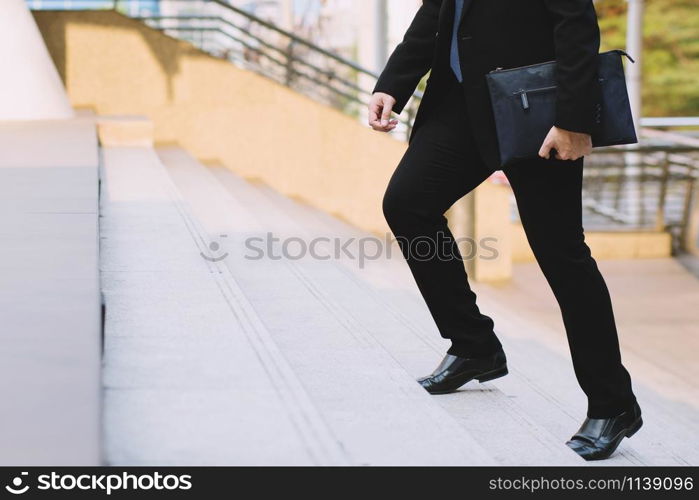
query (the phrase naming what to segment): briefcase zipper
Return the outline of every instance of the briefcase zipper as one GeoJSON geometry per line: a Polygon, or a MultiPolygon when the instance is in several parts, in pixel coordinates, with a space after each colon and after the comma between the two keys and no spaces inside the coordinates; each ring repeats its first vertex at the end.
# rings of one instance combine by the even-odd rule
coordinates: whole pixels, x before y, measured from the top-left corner
{"type": "Polygon", "coordinates": [[[516,67],[506,69],[502,67],[498,67],[488,73],[500,73],[513,71],[525,69],[533,67],[539,67],[547,65],[555,64],[555,61],[548,61],[541,63],[537,63],[529,65],[516,67]]]}
{"type": "MultiPolygon", "coordinates": [[[[526,110],[530,108],[528,94],[532,94],[554,90],[558,87],[555,85],[550,86],[526,90],[522,89],[513,93],[514,96],[519,96],[522,104],[523,109],[526,110]]],[[[599,78],[599,82],[602,83],[605,81],[604,78],[599,78]]]]}
{"type": "Polygon", "coordinates": [[[522,89],[514,93],[514,95],[519,95],[520,97],[523,109],[526,110],[530,108],[528,94],[532,94],[554,90],[557,88],[554,84],[553,86],[550,86],[533,89],[526,90],[522,89]]]}
{"type": "MultiPolygon", "coordinates": [[[[517,67],[505,69],[502,67],[498,67],[488,73],[497,73],[518,70],[534,67],[550,64],[555,64],[555,61],[546,61],[548,62],[537,63],[524,66],[517,67]]],[[[630,62],[635,63],[635,59],[631,57],[628,53],[623,50],[619,49],[614,49],[607,52],[617,53],[628,58],[630,62]]],[[[601,53],[601,55],[605,53],[601,53]]]]}

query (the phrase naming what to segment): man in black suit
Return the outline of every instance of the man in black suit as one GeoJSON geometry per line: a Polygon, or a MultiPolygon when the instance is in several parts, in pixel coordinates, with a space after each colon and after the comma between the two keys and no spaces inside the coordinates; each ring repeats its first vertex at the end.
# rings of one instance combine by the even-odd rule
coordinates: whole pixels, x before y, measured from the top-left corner
{"type": "Polygon", "coordinates": [[[375,87],[370,106],[369,124],[377,131],[390,132],[397,125],[390,113],[401,112],[424,74],[431,71],[406,152],[391,179],[383,201],[383,211],[442,336],[452,341],[446,356],[433,374],[418,381],[430,394],[446,394],[475,379],[481,382],[506,375],[506,358],[490,318],[480,312],[468,281],[461,256],[443,215],[450,206],[500,168],[496,136],[485,75],[495,69],[523,66],[553,60],[557,60],[557,111],[554,125],[543,143],[538,158],[526,159],[504,169],[514,192],[527,238],[560,306],[572,356],[576,376],[588,400],[587,418],[567,445],[588,461],[610,457],[623,438],[633,435],[642,425],[641,412],[632,390],[630,376],[622,364],[612,305],[607,287],[585,241],[582,223],[582,179],[583,157],[591,152],[591,133],[598,120],[600,93],[597,71],[599,32],[593,0],[424,0],[402,41],[392,54],[375,87]],[[425,242],[431,250],[425,255],[425,242]]]}

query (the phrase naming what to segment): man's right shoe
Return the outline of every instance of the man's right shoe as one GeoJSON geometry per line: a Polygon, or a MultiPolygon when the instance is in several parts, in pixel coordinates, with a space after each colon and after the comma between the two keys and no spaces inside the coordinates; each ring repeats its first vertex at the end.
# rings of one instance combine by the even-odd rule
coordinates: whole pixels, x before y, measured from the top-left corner
{"type": "Polygon", "coordinates": [[[505,352],[501,350],[490,356],[482,358],[464,358],[447,354],[440,364],[432,374],[417,381],[432,395],[452,393],[468,382],[475,379],[482,383],[494,379],[505,376],[508,372],[505,352]]]}
{"type": "Polygon", "coordinates": [[[566,444],[581,457],[587,461],[607,459],[611,456],[625,437],[630,438],[640,429],[643,424],[641,410],[639,404],[635,402],[632,408],[614,417],[606,418],[586,419],[578,431],[566,444]]]}

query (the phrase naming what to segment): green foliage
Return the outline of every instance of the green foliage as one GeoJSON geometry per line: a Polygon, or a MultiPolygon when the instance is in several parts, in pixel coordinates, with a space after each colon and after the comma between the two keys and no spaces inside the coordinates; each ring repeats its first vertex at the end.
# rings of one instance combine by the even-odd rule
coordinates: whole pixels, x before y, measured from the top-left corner
{"type": "MultiPolygon", "coordinates": [[[[644,78],[644,116],[699,116],[699,0],[646,0],[644,35],[644,78]]],[[[603,50],[625,47],[627,0],[600,0],[595,3],[600,20],[603,50]]]]}

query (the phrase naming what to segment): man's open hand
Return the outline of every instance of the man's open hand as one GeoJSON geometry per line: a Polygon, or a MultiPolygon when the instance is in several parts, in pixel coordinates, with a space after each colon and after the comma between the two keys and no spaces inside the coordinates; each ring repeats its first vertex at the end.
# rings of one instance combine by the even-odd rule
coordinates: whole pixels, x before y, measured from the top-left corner
{"type": "Polygon", "coordinates": [[[557,127],[553,127],[548,134],[539,152],[539,156],[546,159],[550,158],[551,149],[555,149],[556,153],[555,158],[559,160],[577,160],[582,157],[588,155],[592,152],[592,143],[591,136],[587,134],[573,132],[561,129],[557,127]]]}
{"type": "Polygon", "coordinates": [[[398,120],[391,118],[392,109],[396,102],[394,98],[387,94],[378,92],[373,94],[369,103],[369,124],[374,130],[384,132],[390,132],[397,126],[398,120]]]}

